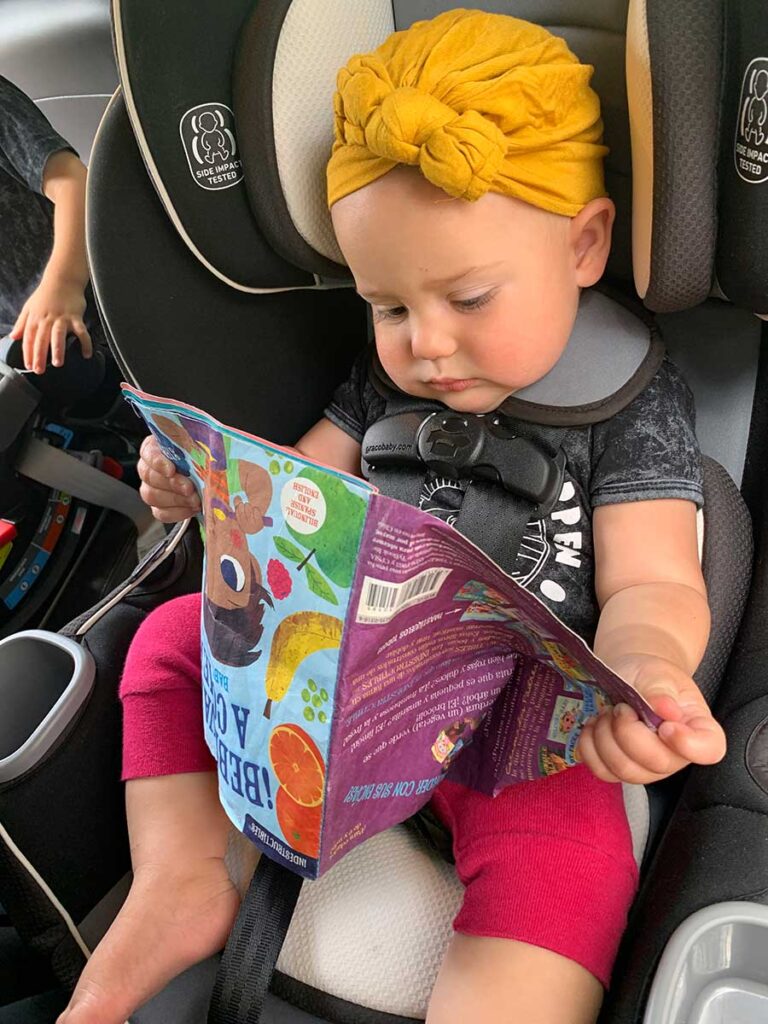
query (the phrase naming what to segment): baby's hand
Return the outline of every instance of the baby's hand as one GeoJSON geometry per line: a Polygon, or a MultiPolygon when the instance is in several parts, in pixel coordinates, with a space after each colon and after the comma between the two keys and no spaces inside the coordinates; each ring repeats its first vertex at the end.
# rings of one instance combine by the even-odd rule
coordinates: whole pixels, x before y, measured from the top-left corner
{"type": "Polygon", "coordinates": [[[140,493],[143,500],[152,507],[153,516],[160,521],[166,523],[174,523],[191,517],[199,512],[201,507],[198,495],[191,481],[177,471],[173,463],[164,456],[155,437],[151,435],[142,442],[137,469],[141,482],[140,493]]]}
{"type": "Polygon", "coordinates": [[[727,748],[723,730],[713,717],[700,691],[692,679],[676,665],[661,658],[648,656],[633,656],[611,667],[641,693],[656,713],[665,719],[654,734],[632,708],[623,703],[608,709],[585,725],[578,743],[579,755],[597,777],[610,782],[648,783],[662,779],[691,763],[714,764],[722,759],[727,748]]]}

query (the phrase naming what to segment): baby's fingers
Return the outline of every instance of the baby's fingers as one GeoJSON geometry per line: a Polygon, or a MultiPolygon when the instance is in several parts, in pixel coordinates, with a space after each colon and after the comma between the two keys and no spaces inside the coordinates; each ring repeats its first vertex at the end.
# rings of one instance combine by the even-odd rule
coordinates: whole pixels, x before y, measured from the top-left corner
{"type": "Polygon", "coordinates": [[[174,524],[192,518],[196,510],[183,506],[161,507],[156,505],[152,505],[151,510],[153,517],[160,522],[167,524],[174,524]]]}
{"type": "Polygon", "coordinates": [[[78,318],[72,319],[72,330],[78,338],[80,343],[81,351],[83,358],[88,359],[92,357],[93,353],[93,344],[90,334],[83,321],[78,318]]]}
{"type": "Polygon", "coordinates": [[[611,772],[598,753],[594,741],[594,729],[595,719],[586,724],[581,731],[577,746],[577,751],[580,761],[589,767],[593,774],[603,781],[612,783],[620,781],[618,777],[611,772]]]}
{"type": "Polygon", "coordinates": [[[18,341],[22,339],[24,334],[26,322],[28,317],[28,313],[25,304],[8,336],[12,339],[18,341]]]}
{"type": "Polygon", "coordinates": [[[145,463],[139,467],[139,475],[143,485],[151,492],[153,497],[163,498],[167,500],[151,502],[155,504],[163,504],[167,505],[171,503],[195,505],[199,505],[199,499],[192,482],[181,474],[169,478],[153,469],[145,463]]]}
{"type": "Polygon", "coordinates": [[[717,763],[724,757],[727,745],[725,735],[720,725],[711,715],[704,714],[691,718],[684,722],[663,722],[659,728],[658,734],[665,746],[686,761],[704,765],[717,763]]]}
{"type": "Polygon", "coordinates": [[[200,511],[200,505],[197,495],[187,498],[165,488],[154,488],[146,483],[142,483],[139,490],[142,500],[151,507],[154,518],[164,523],[173,523],[190,518],[200,511]]]}
{"type": "Polygon", "coordinates": [[[683,763],[678,756],[663,743],[655,733],[642,722],[632,708],[624,704],[619,704],[610,712],[599,717],[593,725],[593,735],[596,752],[611,773],[623,781],[631,783],[646,783],[660,779],[679,769],[683,763]]]}
{"type": "Polygon", "coordinates": [[[172,461],[165,457],[162,452],[159,444],[154,435],[149,435],[143,441],[140,448],[140,456],[139,471],[141,476],[141,463],[145,463],[149,468],[166,478],[171,478],[177,475],[181,476],[172,461]]]}

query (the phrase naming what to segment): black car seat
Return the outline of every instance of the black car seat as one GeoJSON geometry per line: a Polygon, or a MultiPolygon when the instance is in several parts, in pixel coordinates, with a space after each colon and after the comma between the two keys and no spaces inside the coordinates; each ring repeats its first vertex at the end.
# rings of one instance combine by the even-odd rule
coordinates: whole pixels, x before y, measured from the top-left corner
{"type": "MultiPolygon", "coordinates": [[[[452,6],[438,2],[278,0],[198,3],[191,19],[187,3],[122,0],[113,7],[121,85],[102,122],[93,154],[89,195],[89,247],[99,305],[126,378],[147,390],[196,403],[224,421],[288,444],[313,422],[366,337],[365,308],[347,284],[324,209],[322,166],[327,154],[334,71],[352,51],[371,49],[393,29],[452,6]],[[237,146],[211,180],[200,183],[194,161],[192,116],[205,107],[231,132],[237,146]]],[[[713,0],[631,3],[618,0],[511,0],[474,5],[540,21],[564,35],[580,57],[594,63],[611,150],[607,182],[620,212],[610,273],[614,285],[631,291],[630,222],[634,213],[635,268],[646,305],[665,314],[673,350],[705,397],[715,449],[737,479],[745,466],[754,493],[761,438],[748,435],[755,386],[760,401],[762,375],[756,365],[758,321],[710,297],[716,255],[718,160],[724,55],[722,3],[713,0]],[[624,61],[625,37],[629,37],[636,196],[633,209],[624,61]],[[716,396],[725,393],[740,416],[724,415],[716,396]]],[[[119,778],[120,744],[116,684],[124,652],[140,620],[155,604],[200,585],[196,532],[182,525],[106,600],[71,624],[60,638],[21,635],[0,648],[1,709],[26,702],[13,681],[24,664],[52,691],[48,735],[37,736],[37,710],[9,715],[0,766],[0,854],[6,868],[1,896],[28,941],[47,951],[64,984],[73,984],[85,952],[108,924],[125,890],[128,862],[119,778]],[[47,833],[67,838],[63,849],[39,834],[43,818],[47,833]],[[82,669],[67,641],[89,654],[82,669]]],[[[743,504],[726,473],[708,461],[703,559],[713,601],[714,633],[698,678],[724,710],[732,750],[726,767],[688,773],[680,812],[675,812],[650,865],[604,1021],[639,1021],[659,954],[672,930],[692,909],[723,897],[746,898],[768,885],[758,834],[768,803],[744,765],[746,740],[761,719],[764,684],[753,666],[748,685],[724,670],[741,617],[751,566],[751,536],[743,504]],[[717,813],[696,817],[697,802],[716,810],[726,797],[761,813],[742,835],[752,877],[746,891],[741,870],[723,870],[717,813]],[[713,852],[709,871],[697,872],[698,846],[713,852]],[[673,859],[679,902],[665,880],[673,859]],[[697,849],[685,845],[694,821],[697,849]]],[[[264,1021],[409,1021],[420,1020],[460,893],[450,868],[402,827],[369,840],[322,880],[304,888],[275,975],[264,1021]]],[[[204,1020],[217,965],[211,961],[187,972],[131,1018],[136,1022],[204,1020]]],[[[644,790],[629,788],[638,860],[646,847],[649,809],[644,790]]],[[[725,110],[739,102],[726,91],[725,110]]]]}

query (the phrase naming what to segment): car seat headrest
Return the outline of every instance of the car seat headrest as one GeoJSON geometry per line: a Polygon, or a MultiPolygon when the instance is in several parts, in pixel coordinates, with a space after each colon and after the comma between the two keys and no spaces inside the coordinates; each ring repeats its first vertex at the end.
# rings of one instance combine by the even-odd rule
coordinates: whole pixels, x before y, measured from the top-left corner
{"type": "Polygon", "coordinates": [[[391,0],[368,0],[363,4],[339,0],[321,4],[308,0],[280,0],[256,5],[241,33],[233,78],[233,98],[244,163],[245,181],[254,214],[272,245],[289,260],[318,275],[349,277],[333,232],[326,200],[325,167],[330,153],[336,73],[352,53],[368,51],[379,45],[395,28],[391,0]]]}
{"type": "MultiPolygon", "coordinates": [[[[456,6],[452,0],[308,0],[232,0],[223,7],[212,0],[201,0],[191,20],[185,0],[114,2],[116,50],[131,123],[156,189],[187,247],[219,278],[244,291],[337,285],[349,277],[333,235],[325,200],[325,166],[332,140],[332,102],[336,73],[352,53],[374,49],[392,31],[456,6]]],[[[608,275],[629,286],[632,276],[632,233],[637,287],[648,308],[667,311],[697,304],[710,293],[715,247],[716,162],[722,54],[721,0],[612,0],[598,5],[581,0],[487,0],[471,6],[534,20],[563,36],[580,59],[595,66],[594,85],[602,100],[606,141],[610,148],[605,179],[618,211],[608,275]]]]}
{"type": "Polygon", "coordinates": [[[768,319],[768,148],[768,21],[764,4],[756,0],[746,0],[741,4],[726,4],[725,38],[728,56],[723,92],[723,142],[720,157],[719,196],[720,221],[717,248],[716,275],[720,289],[732,301],[768,319]]]}
{"type": "Polygon", "coordinates": [[[192,18],[186,0],[169,0],[160,5],[153,0],[113,0],[115,51],[124,99],[136,141],[149,175],[168,216],[186,247],[213,275],[231,287],[249,293],[315,285],[314,276],[281,258],[266,240],[250,209],[242,178],[242,165],[231,106],[232,63],[239,29],[253,5],[253,0],[229,0],[225,5],[210,1],[197,3],[192,18]]]}
{"type": "MultiPolygon", "coordinates": [[[[475,7],[535,20],[562,35],[581,59],[595,66],[593,85],[601,97],[608,154],[605,181],[618,210],[608,274],[624,282],[632,279],[631,235],[634,239],[634,269],[639,292],[651,309],[680,309],[701,302],[710,292],[715,240],[715,184],[711,165],[717,150],[721,17],[717,0],[704,0],[696,5],[641,2],[627,3],[589,5],[577,0],[516,0],[507,3],[479,2],[475,7]],[[629,99],[625,69],[625,30],[628,34],[629,99]],[[696,45],[681,45],[693,26],[696,45]],[[635,193],[634,213],[631,193],[633,148],[635,193]],[[630,148],[630,121],[634,145],[630,148]]],[[[370,0],[364,5],[345,0],[320,5],[308,0],[284,0],[257,5],[243,30],[234,71],[234,108],[244,156],[245,179],[254,213],[271,244],[289,261],[319,275],[342,273],[341,256],[333,235],[325,199],[325,167],[332,135],[332,101],[336,71],[352,53],[372,49],[392,31],[453,7],[451,0],[370,0]]]]}
{"type": "MultiPolygon", "coordinates": [[[[243,152],[245,179],[254,213],[273,246],[285,257],[316,274],[339,274],[343,270],[342,257],[335,240],[326,204],[325,169],[331,146],[336,73],[352,54],[374,49],[393,31],[456,6],[450,2],[371,0],[362,5],[351,0],[338,0],[320,5],[308,0],[281,0],[273,4],[258,4],[243,29],[234,70],[233,87],[235,116],[243,152]]],[[[565,26],[558,20],[563,2],[472,3],[473,8],[499,11],[541,22],[561,34],[580,57],[596,66],[593,85],[601,96],[607,140],[612,149],[606,164],[606,184],[617,205],[618,215],[610,272],[627,281],[631,276],[630,250],[631,168],[624,67],[625,3],[616,4],[601,14],[579,12],[576,2],[565,26]]]]}

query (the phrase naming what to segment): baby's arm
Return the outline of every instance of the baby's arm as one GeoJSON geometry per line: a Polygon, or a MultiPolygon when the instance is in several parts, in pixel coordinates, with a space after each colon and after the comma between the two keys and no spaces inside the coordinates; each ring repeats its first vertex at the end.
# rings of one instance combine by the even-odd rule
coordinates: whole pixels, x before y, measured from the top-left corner
{"type": "Polygon", "coordinates": [[[692,678],[706,647],[710,622],[706,591],[698,559],[695,505],[683,500],[650,500],[598,507],[595,511],[593,524],[595,543],[596,587],[601,613],[595,641],[595,653],[643,695],[664,721],[656,734],[646,728],[632,709],[623,704],[595,719],[584,730],[578,746],[582,757],[596,775],[607,780],[645,783],[661,779],[691,762],[706,764],[718,762],[725,754],[725,736],[692,678]]]}
{"type": "Polygon", "coordinates": [[[355,440],[326,418],[322,418],[297,442],[296,449],[302,455],[349,474],[359,476],[361,471],[361,444],[355,440]]]}
{"type": "Polygon", "coordinates": [[[84,292],[89,279],[85,241],[85,198],[86,168],[70,150],[61,150],[48,157],[43,174],[43,194],[54,203],[54,235],[53,248],[39,284],[23,305],[10,336],[21,341],[25,367],[39,373],[44,373],[49,347],[54,367],[63,365],[67,333],[71,332],[79,338],[83,355],[87,358],[92,354],[92,342],[82,318],[86,307],[84,292]]]}
{"type": "MultiPolygon", "coordinates": [[[[153,514],[160,522],[171,523],[187,519],[200,511],[200,503],[194,486],[188,478],[177,472],[172,462],[164,457],[154,436],[150,435],[142,443],[138,465],[138,473],[142,482],[140,492],[144,501],[152,507],[153,514]]],[[[307,457],[350,474],[360,474],[360,444],[324,417],[300,439],[294,450],[307,457]]]]}

